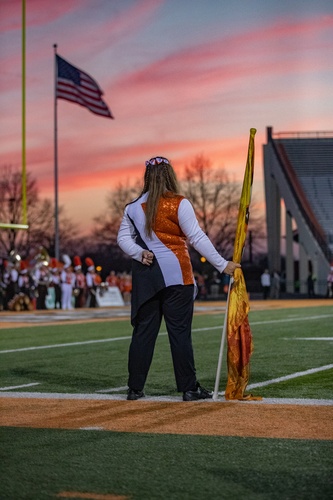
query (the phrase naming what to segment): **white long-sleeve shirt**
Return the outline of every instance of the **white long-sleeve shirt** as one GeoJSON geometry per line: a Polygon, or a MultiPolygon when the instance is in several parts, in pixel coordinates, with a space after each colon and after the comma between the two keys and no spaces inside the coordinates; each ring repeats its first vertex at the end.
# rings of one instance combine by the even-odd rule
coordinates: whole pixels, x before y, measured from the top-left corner
{"type": "Polygon", "coordinates": [[[145,216],[144,207],[148,196],[147,192],[138,199],[126,206],[117,239],[119,245],[123,251],[137,261],[141,262],[143,249],[148,249],[152,251],[161,269],[166,286],[177,284],[193,284],[194,280],[187,245],[187,241],[220,272],[224,270],[228,262],[217,251],[207,236],[200,227],[191,203],[186,199],[180,196],[176,196],[161,199],[159,206],[154,230],[151,237],[147,236],[145,232],[145,216]]]}

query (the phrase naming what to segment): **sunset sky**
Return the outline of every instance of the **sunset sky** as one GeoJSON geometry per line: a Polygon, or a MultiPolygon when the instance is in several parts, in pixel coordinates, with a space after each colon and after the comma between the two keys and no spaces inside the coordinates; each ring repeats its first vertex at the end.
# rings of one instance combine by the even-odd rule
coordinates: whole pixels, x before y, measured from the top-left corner
{"type": "MultiPolygon", "coordinates": [[[[114,115],[114,120],[95,115],[81,106],[62,100],[58,104],[59,203],[83,233],[91,228],[93,217],[101,214],[106,206],[106,195],[119,183],[142,177],[145,160],[158,154],[171,158],[178,174],[200,154],[210,159],[214,167],[223,167],[233,179],[243,180],[250,127],[257,128],[255,163],[254,193],[258,202],[263,201],[263,180],[262,147],[266,140],[266,126],[272,126],[275,132],[333,131],[333,0],[233,0],[60,0],[27,0],[26,67],[26,139],[27,169],[37,180],[41,198],[54,198],[54,43],[58,44],[58,54],[75,66],[91,75],[104,91],[104,99],[114,115]]],[[[0,170],[6,163],[21,168],[21,0],[0,0],[0,25],[1,91],[0,170]]]]}

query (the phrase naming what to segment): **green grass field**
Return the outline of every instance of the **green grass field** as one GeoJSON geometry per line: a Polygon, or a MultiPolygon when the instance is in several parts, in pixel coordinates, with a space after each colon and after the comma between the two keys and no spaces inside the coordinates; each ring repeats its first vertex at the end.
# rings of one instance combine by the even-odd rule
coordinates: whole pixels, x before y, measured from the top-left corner
{"type": "MultiPolygon", "coordinates": [[[[168,435],[98,431],[2,427],[0,457],[0,499],[50,499],[63,491],[94,492],[96,499],[112,498],[105,495],[123,495],[134,500],[167,499],[327,499],[333,496],[332,471],[333,462],[332,443],[324,440],[270,439],[214,436],[168,435]]],[[[0,330],[0,391],[13,392],[66,393],[97,394],[105,392],[124,395],[127,381],[127,354],[131,332],[129,320],[77,324],[61,324],[0,330]]],[[[249,317],[254,339],[249,390],[266,398],[295,398],[333,400],[333,308],[328,302],[328,306],[251,312],[249,317]]],[[[206,388],[214,388],[224,314],[206,314],[193,317],[193,336],[198,378],[206,388]]],[[[167,336],[162,326],[145,391],[148,396],[171,396],[181,400],[176,391],[167,336]]],[[[224,360],[219,390],[224,391],[226,381],[226,364],[224,360]]],[[[6,398],[0,398],[0,405],[6,405],[6,398]]]]}

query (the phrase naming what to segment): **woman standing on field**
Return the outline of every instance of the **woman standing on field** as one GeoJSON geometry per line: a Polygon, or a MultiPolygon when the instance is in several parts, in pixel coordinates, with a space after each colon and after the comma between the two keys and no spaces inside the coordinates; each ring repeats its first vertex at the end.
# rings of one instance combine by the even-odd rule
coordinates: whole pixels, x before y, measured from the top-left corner
{"type": "Polygon", "coordinates": [[[209,239],[200,228],[191,203],[183,196],[179,194],[178,182],[173,168],[169,160],[163,157],[154,157],[146,162],[143,190],[139,197],[126,206],[118,235],[118,243],[122,250],[133,258],[132,279],[131,321],[134,328],[129,352],[128,367],[129,371],[127,400],[135,400],[144,396],[143,390],[151,363],[155,344],[163,316],[164,317],[170,342],[175,378],[178,391],[183,393],[183,401],[190,401],[211,398],[212,394],[202,387],[197,380],[192,344],[191,329],[195,291],[195,281],[187,245],[187,241],[220,272],[231,275],[240,264],[227,261],[218,253],[209,239]]]}

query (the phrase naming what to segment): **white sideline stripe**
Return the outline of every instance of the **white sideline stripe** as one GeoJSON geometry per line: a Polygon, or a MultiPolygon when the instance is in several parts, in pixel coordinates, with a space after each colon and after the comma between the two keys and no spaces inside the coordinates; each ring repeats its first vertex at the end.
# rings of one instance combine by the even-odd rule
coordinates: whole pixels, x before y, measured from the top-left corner
{"type": "MultiPolygon", "coordinates": [[[[329,364],[324,366],[310,369],[300,372],[296,372],[292,374],[262,382],[258,383],[250,384],[247,387],[249,390],[254,388],[263,387],[269,385],[296,378],[310,374],[316,373],[321,371],[325,371],[333,368],[333,364],[329,364]]],[[[101,390],[96,391],[96,393],[106,393],[119,392],[127,389],[127,385],[122,387],[112,388],[101,390]]],[[[223,391],[217,394],[224,396],[225,392],[223,391]]]]}
{"type": "Polygon", "coordinates": [[[107,393],[118,392],[127,391],[128,387],[129,386],[123,386],[119,387],[111,388],[102,390],[94,391],[97,393],[107,393]]]}
{"type": "Polygon", "coordinates": [[[329,364],[321,367],[309,369],[304,371],[298,372],[288,375],[269,380],[264,382],[256,383],[248,385],[247,389],[251,389],[265,386],[296,378],[310,374],[316,373],[321,371],[325,371],[333,368],[333,364],[329,364]]]}
{"type": "MultiPolygon", "coordinates": [[[[127,395],[87,394],[50,393],[46,393],[8,392],[4,392],[0,394],[0,398],[45,399],[72,400],[111,400],[126,401],[127,395]]],[[[333,406],[333,400],[325,399],[309,399],[273,398],[265,398],[261,401],[226,401],[224,397],[222,397],[216,401],[209,399],[197,401],[196,404],[214,404],[217,402],[227,403],[256,404],[275,404],[304,405],[308,406],[312,405],[317,406],[333,406]]],[[[139,401],[143,405],[145,401],[150,402],[176,402],[183,403],[181,396],[161,396],[151,397],[147,396],[139,401]]]]}
{"type": "MultiPolygon", "coordinates": [[[[57,348],[91,344],[97,343],[101,343],[117,341],[122,340],[130,340],[132,336],[125,336],[123,337],[119,337],[103,339],[84,341],[80,342],[64,343],[60,344],[46,345],[30,347],[14,349],[9,349],[0,351],[0,354],[3,354],[17,352],[33,351],[35,350],[57,348]]],[[[333,317],[333,313],[332,315],[319,315],[315,316],[286,318],[282,319],[274,320],[251,322],[251,325],[256,325],[276,323],[280,323],[298,321],[303,321],[327,318],[333,317]]],[[[222,330],[223,326],[207,327],[192,329],[192,332],[208,331],[215,330],[222,330]]],[[[166,335],[168,332],[160,332],[159,335],[166,335]]]]}
{"type": "Polygon", "coordinates": [[[40,385],[40,383],[30,383],[28,384],[24,384],[16,386],[14,386],[4,387],[0,388],[0,391],[6,391],[20,388],[29,387],[33,386],[40,385]]]}

